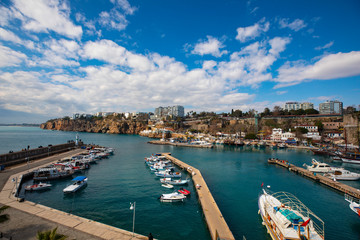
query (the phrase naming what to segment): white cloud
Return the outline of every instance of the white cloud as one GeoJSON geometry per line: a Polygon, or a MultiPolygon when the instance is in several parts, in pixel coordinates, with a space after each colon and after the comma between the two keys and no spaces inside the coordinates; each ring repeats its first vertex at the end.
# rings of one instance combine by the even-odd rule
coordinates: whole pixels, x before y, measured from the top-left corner
{"type": "Polygon", "coordinates": [[[114,6],[109,12],[105,11],[101,12],[99,16],[99,23],[103,26],[120,31],[125,29],[127,26],[129,22],[126,18],[127,15],[133,15],[137,8],[136,7],[132,7],[127,0],[110,0],[114,5],[114,6]]]}
{"type": "Polygon", "coordinates": [[[276,94],[278,95],[282,95],[288,92],[289,91],[277,91],[276,94]]]}
{"type": "Polygon", "coordinates": [[[318,61],[316,63],[307,65],[302,63],[297,62],[293,63],[287,63],[278,70],[279,74],[275,81],[279,83],[274,87],[277,88],[295,85],[305,81],[318,80],[325,80],[355,76],[360,74],[360,51],[354,51],[347,53],[343,53],[331,54],[323,57],[318,61]]]}
{"type": "Polygon", "coordinates": [[[237,28],[237,34],[236,39],[240,41],[241,42],[245,42],[249,40],[254,39],[259,36],[260,36],[261,33],[266,32],[269,30],[270,23],[269,22],[265,22],[265,18],[263,18],[257,23],[251,26],[245,27],[241,27],[237,28]]]}
{"type": "Polygon", "coordinates": [[[191,53],[193,54],[197,54],[202,56],[207,54],[211,55],[215,57],[220,57],[225,54],[227,54],[227,51],[225,50],[220,51],[220,49],[225,47],[222,42],[221,42],[217,39],[211,36],[207,36],[207,40],[201,41],[198,42],[200,43],[197,43],[191,53]]]}
{"type": "Polygon", "coordinates": [[[14,0],[14,7],[19,10],[24,17],[23,22],[23,28],[30,31],[39,32],[44,32],[53,31],[61,35],[66,36],[70,38],[81,38],[82,32],[82,28],[73,24],[69,18],[69,14],[70,10],[64,1],[54,0],[50,1],[42,0],[14,0]]]}
{"type": "Polygon", "coordinates": [[[334,43],[334,41],[332,41],[328,43],[323,46],[319,46],[314,49],[316,50],[321,50],[330,48],[334,43]]]}
{"type": "Polygon", "coordinates": [[[279,19],[280,28],[289,28],[295,31],[297,31],[301,30],[301,29],[306,27],[307,25],[304,21],[300,19],[296,19],[292,22],[290,24],[289,19],[279,19]]]}
{"type": "Polygon", "coordinates": [[[26,60],[27,56],[24,54],[13,50],[5,46],[0,45],[0,67],[18,66],[19,64],[25,60],[26,60]]]}
{"type": "Polygon", "coordinates": [[[18,44],[23,45],[28,48],[30,49],[34,49],[35,47],[33,42],[29,40],[25,40],[25,41],[21,39],[16,35],[12,32],[7,30],[0,27],[0,39],[7,41],[9,41],[18,44]]]}

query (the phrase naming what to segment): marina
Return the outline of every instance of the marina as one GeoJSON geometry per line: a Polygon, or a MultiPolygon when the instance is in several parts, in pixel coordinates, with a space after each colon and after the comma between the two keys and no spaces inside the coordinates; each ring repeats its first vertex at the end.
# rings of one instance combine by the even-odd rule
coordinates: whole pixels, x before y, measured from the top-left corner
{"type": "MultiPolygon", "coordinates": [[[[183,187],[191,192],[191,196],[182,202],[172,203],[162,203],[157,198],[163,193],[174,191],[162,186],[159,180],[144,163],[144,157],[159,152],[166,153],[171,151],[171,156],[182,160],[184,169],[176,169],[186,177],[187,173],[186,164],[200,170],[215,201],[235,239],[253,239],[258,240],[267,239],[268,235],[259,215],[257,201],[261,188],[261,183],[271,186],[271,190],[289,192],[298,198],[325,222],[326,239],[342,239],[351,240],[360,237],[358,216],[349,207],[349,203],[344,200],[344,194],[289,172],[287,168],[270,166],[267,162],[267,158],[289,159],[289,163],[300,166],[304,163],[310,164],[314,154],[305,150],[289,149],[280,149],[274,150],[267,147],[262,149],[249,146],[238,147],[218,145],[211,149],[201,148],[179,148],[172,146],[147,144],[148,138],[129,135],[116,135],[85,133],[78,133],[84,141],[114,148],[116,153],[108,159],[102,160],[77,175],[88,176],[88,186],[73,195],[65,196],[62,190],[71,182],[71,178],[52,181],[52,189],[41,192],[34,191],[25,194],[25,202],[31,202],[86,219],[132,232],[132,217],[133,211],[129,210],[129,202],[136,202],[135,232],[145,236],[151,232],[155,239],[212,239],[202,208],[196,193],[196,186],[192,183],[183,187]],[[340,215],[342,220],[337,221],[340,215]]],[[[42,135],[42,139],[34,137],[34,145],[57,144],[54,140],[63,141],[74,137],[74,133],[68,132],[46,131],[29,129],[32,136],[42,135]]],[[[338,167],[344,167],[353,172],[359,172],[358,168],[348,165],[330,163],[331,159],[320,156],[317,160],[338,167]]],[[[348,181],[349,186],[359,189],[360,185],[358,181],[348,181]]],[[[26,140],[27,129],[14,129],[21,132],[26,140]]],[[[9,138],[9,135],[0,133],[0,139],[9,138]]],[[[25,163],[23,171],[28,171],[25,163]]],[[[30,162],[31,169],[35,162],[30,162]]],[[[25,145],[22,140],[18,144],[25,145]]],[[[10,169],[5,169],[3,174],[10,169]]]]}
{"type": "Polygon", "coordinates": [[[303,168],[295,166],[296,165],[290,164],[289,163],[289,162],[285,160],[269,159],[268,162],[270,164],[275,164],[286,168],[290,171],[306,177],[323,184],[327,186],[354,197],[358,199],[360,199],[360,190],[347,185],[337,181],[333,181],[333,179],[331,179],[319,174],[315,174],[312,172],[303,168]]]}

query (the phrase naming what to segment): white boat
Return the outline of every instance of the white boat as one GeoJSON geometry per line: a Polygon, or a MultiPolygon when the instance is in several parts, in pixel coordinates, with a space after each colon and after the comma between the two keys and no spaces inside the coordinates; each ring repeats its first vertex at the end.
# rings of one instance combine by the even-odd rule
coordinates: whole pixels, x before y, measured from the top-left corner
{"type": "Polygon", "coordinates": [[[168,183],[164,183],[160,186],[171,189],[175,187],[174,186],[168,183]]]}
{"type": "Polygon", "coordinates": [[[349,202],[350,203],[349,205],[350,209],[354,212],[360,217],[360,201],[356,202],[355,203],[354,198],[346,194],[345,195],[345,200],[349,202]]]}
{"type": "Polygon", "coordinates": [[[157,177],[172,178],[181,178],[182,174],[179,172],[174,172],[171,170],[163,170],[165,171],[161,171],[155,172],[155,174],[157,177]]]}
{"type": "Polygon", "coordinates": [[[352,172],[349,171],[345,169],[340,169],[342,170],[337,170],[333,173],[329,173],[325,175],[323,175],[332,179],[339,180],[359,180],[360,178],[360,174],[352,172]]]}
{"type": "Polygon", "coordinates": [[[160,181],[162,183],[167,183],[173,185],[183,185],[187,184],[190,180],[191,179],[181,180],[183,179],[174,180],[170,178],[161,178],[160,181]]]}
{"type": "Polygon", "coordinates": [[[42,181],[43,180],[52,180],[61,178],[70,177],[73,173],[74,172],[72,169],[68,169],[63,171],[59,171],[57,168],[53,167],[48,167],[46,168],[41,168],[34,171],[34,175],[33,179],[36,180],[42,181]]]}
{"type": "Polygon", "coordinates": [[[266,227],[269,234],[273,240],[281,240],[285,239],[298,240],[324,240],[324,222],[318,217],[299,200],[296,197],[289,193],[281,192],[270,194],[263,190],[263,194],[259,198],[258,202],[259,208],[259,213],[262,217],[263,223],[266,227]]]}
{"type": "Polygon", "coordinates": [[[183,201],[186,197],[185,195],[177,192],[173,192],[175,193],[166,194],[162,194],[160,197],[160,201],[163,202],[174,202],[183,201]]]}
{"type": "Polygon", "coordinates": [[[325,163],[320,162],[316,161],[318,160],[312,159],[312,164],[313,165],[309,166],[305,164],[303,165],[306,166],[307,170],[312,171],[310,172],[323,173],[331,173],[336,171],[337,170],[343,170],[343,168],[340,168],[332,167],[329,165],[325,163]]]}
{"type": "Polygon", "coordinates": [[[63,190],[64,193],[72,193],[77,191],[83,187],[87,185],[87,177],[83,176],[78,176],[72,180],[74,183],[68,186],[64,189],[63,190]]]}
{"type": "Polygon", "coordinates": [[[35,191],[49,189],[52,185],[47,183],[43,183],[41,182],[37,184],[29,185],[25,186],[25,190],[30,191],[35,191]]]}

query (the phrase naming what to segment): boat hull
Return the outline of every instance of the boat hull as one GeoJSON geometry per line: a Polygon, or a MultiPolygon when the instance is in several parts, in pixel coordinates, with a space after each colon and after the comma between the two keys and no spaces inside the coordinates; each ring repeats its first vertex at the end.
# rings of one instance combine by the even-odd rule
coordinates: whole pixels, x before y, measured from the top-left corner
{"type": "Polygon", "coordinates": [[[343,157],[341,158],[342,162],[347,163],[356,164],[360,164],[360,159],[358,159],[344,158],[343,157]]]}

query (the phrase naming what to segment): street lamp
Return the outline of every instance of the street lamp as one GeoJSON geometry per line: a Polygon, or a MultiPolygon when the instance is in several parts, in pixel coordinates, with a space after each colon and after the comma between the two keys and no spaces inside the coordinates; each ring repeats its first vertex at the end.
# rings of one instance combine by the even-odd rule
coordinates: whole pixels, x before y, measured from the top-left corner
{"type": "Polygon", "coordinates": [[[136,202],[132,203],[130,203],[130,210],[133,210],[133,235],[134,237],[134,233],[135,219],[135,212],[136,208],[135,210],[136,206],[136,202]]]}

